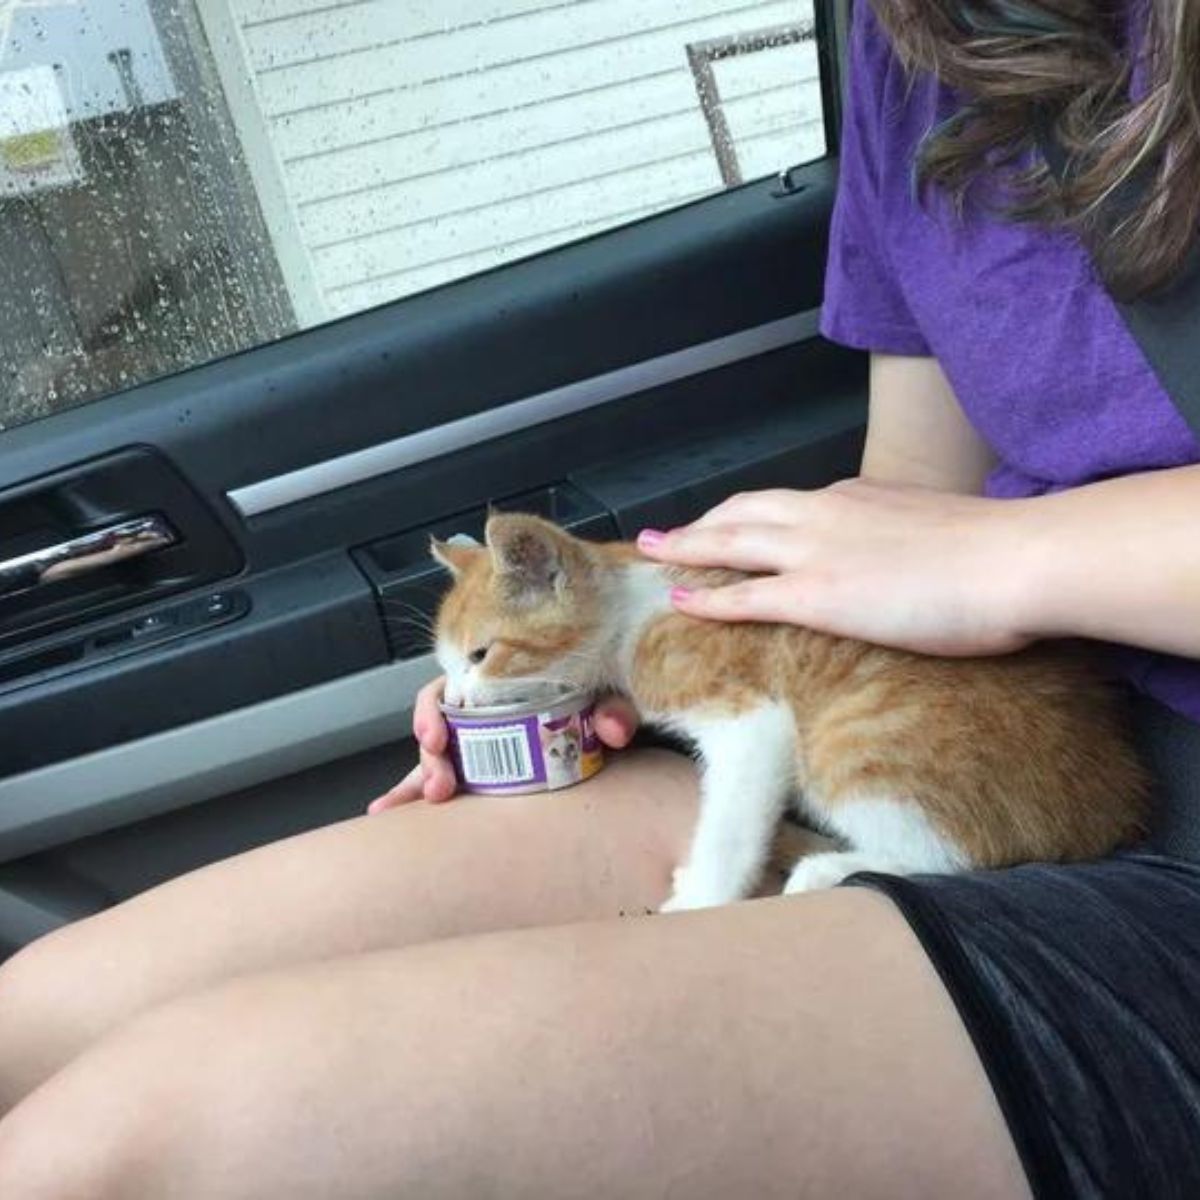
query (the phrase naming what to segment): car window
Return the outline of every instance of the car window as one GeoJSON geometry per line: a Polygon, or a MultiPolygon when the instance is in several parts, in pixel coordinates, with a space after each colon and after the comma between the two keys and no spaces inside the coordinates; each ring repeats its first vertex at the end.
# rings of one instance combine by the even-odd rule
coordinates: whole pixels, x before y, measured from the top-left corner
{"type": "Polygon", "coordinates": [[[0,0],[0,429],[645,217],[823,155],[826,150],[813,0],[0,0]]]}

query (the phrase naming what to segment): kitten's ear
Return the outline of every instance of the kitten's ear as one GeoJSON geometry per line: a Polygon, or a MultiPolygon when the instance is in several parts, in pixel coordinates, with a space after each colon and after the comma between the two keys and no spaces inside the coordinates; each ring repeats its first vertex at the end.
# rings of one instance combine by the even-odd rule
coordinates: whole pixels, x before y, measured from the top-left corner
{"type": "Polygon", "coordinates": [[[430,538],[430,551],[433,558],[447,568],[456,579],[486,550],[477,541],[465,535],[456,535],[444,542],[434,537],[430,538]]]}
{"type": "Polygon", "coordinates": [[[574,558],[570,536],[551,523],[529,514],[493,514],[488,520],[485,537],[493,558],[496,574],[505,581],[510,598],[519,601],[534,601],[545,598],[559,590],[570,562],[574,558]]]}

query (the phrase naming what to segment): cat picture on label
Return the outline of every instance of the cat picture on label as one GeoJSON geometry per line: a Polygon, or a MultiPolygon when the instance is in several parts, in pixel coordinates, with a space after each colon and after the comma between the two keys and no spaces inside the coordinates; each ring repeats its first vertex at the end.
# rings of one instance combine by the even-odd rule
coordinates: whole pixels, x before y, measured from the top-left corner
{"type": "Polygon", "coordinates": [[[567,787],[581,780],[582,733],[577,722],[566,721],[558,727],[548,727],[545,723],[539,726],[541,747],[547,775],[547,784],[550,789],[567,787]]]}

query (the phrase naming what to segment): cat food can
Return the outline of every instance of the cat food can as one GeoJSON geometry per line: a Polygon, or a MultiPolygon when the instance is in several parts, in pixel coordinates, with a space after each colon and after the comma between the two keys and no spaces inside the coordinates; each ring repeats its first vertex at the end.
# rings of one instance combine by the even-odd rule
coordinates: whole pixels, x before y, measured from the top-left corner
{"type": "Polygon", "coordinates": [[[461,789],[476,794],[512,794],[550,791],[572,786],[595,775],[604,764],[603,748],[593,728],[594,701],[587,693],[577,692],[501,706],[465,708],[442,704],[441,709],[449,725],[451,754],[461,789]]]}

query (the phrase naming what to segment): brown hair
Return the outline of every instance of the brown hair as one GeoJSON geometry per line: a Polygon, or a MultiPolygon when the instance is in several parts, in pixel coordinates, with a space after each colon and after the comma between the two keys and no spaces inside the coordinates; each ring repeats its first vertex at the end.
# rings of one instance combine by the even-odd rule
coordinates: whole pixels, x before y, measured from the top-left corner
{"type": "Polygon", "coordinates": [[[1015,174],[1016,195],[1006,207],[1016,218],[1069,225],[1085,237],[1109,289],[1126,299],[1162,288],[1179,272],[1200,231],[1200,0],[871,0],[900,57],[912,68],[928,70],[966,97],[963,109],[926,139],[917,164],[919,184],[941,186],[960,202],[985,168],[1010,166],[1034,144],[1038,120],[1044,119],[1072,162],[1067,182],[1061,184],[1042,166],[1015,174]],[[1133,63],[1123,44],[1126,16],[1131,10],[1148,24],[1141,48],[1149,84],[1136,101],[1128,96],[1133,63]],[[1110,208],[1109,199],[1135,181],[1139,200],[1132,208],[1110,208]]]}

